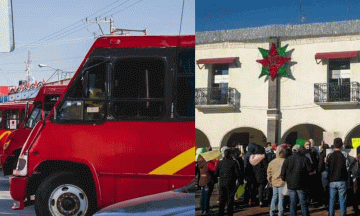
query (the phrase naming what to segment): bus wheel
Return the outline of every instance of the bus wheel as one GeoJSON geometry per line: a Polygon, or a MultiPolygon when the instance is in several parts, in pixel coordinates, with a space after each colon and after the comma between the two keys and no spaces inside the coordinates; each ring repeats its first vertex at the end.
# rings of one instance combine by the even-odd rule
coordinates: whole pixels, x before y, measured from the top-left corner
{"type": "Polygon", "coordinates": [[[96,203],[94,197],[88,187],[84,187],[76,178],[74,174],[67,172],[61,172],[59,173],[55,173],[47,177],[40,185],[36,193],[35,198],[35,207],[36,215],[44,216],[57,215],[77,215],[86,216],[94,214],[96,203]]]}

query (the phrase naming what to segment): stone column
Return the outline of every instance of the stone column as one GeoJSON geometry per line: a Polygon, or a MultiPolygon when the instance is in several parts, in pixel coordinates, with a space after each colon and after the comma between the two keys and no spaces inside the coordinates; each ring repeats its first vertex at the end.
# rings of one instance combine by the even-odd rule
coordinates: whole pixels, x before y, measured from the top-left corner
{"type": "MultiPolygon", "coordinates": [[[[270,143],[279,142],[281,138],[281,122],[280,101],[280,80],[277,76],[274,80],[275,81],[268,80],[269,84],[268,97],[268,107],[267,114],[268,118],[267,123],[267,141],[272,142],[270,143]]],[[[275,38],[271,37],[269,41],[269,49],[272,43],[273,43],[277,46],[275,47],[280,47],[280,39],[275,37],[275,38]]]]}

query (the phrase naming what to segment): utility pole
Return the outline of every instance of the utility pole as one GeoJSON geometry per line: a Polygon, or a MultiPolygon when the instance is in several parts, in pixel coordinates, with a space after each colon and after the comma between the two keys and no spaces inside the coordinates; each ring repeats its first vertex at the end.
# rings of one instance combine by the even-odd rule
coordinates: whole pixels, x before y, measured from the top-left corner
{"type": "Polygon", "coordinates": [[[27,73],[27,85],[31,84],[30,83],[31,78],[30,76],[31,72],[30,74],[31,62],[30,51],[28,51],[28,58],[26,63],[25,61],[26,65],[26,70],[25,70],[27,73]]]}
{"type": "Polygon", "coordinates": [[[111,34],[114,28],[113,25],[113,21],[110,17],[110,20],[107,20],[106,18],[103,20],[99,20],[96,18],[92,20],[88,20],[86,17],[86,23],[97,23],[102,33],[103,36],[104,34],[104,33],[100,25],[100,23],[110,23],[110,34],[111,34]]]}

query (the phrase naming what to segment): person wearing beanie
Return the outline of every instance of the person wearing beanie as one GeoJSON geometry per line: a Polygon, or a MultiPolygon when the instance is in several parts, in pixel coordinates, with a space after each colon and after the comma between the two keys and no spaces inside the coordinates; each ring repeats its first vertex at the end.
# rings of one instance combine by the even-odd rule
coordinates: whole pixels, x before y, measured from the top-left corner
{"type": "Polygon", "coordinates": [[[278,207],[278,214],[279,216],[283,216],[284,212],[283,204],[284,198],[283,191],[285,184],[286,183],[282,180],[280,175],[282,166],[285,160],[286,153],[284,148],[281,146],[277,146],[275,154],[276,154],[276,158],[270,162],[268,166],[267,175],[268,181],[271,186],[273,190],[273,194],[271,202],[270,215],[270,216],[274,216],[275,215],[276,207],[278,207]]]}
{"type": "Polygon", "coordinates": [[[268,162],[268,163],[272,161],[275,157],[275,155],[274,151],[271,146],[267,147],[265,149],[265,155],[268,162]]]}
{"type": "Polygon", "coordinates": [[[306,194],[306,190],[308,189],[308,181],[309,173],[313,171],[312,165],[309,159],[305,155],[305,148],[294,144],[293,151],[293,155],[285,159],[281,171],[281,179],[286,182],[289,191],[290,201],[290,211],[291,215],[296,215],[297,209],[296,211],[297,203],[297,197],[299,198],[299,202],[301,207],[301,211],[303,216],[309,216],[306,194]]]}
{"type": "Polygon", "coordinates": [[[276,151],[277,145],[276,143],[273,143],[271,146],[274,151],[276,151]]]}
{"type": "Polygon", "coordinates": [[[300,146],[298,145],[294,145],[292,148],[292,152],[295,153],[295,152],[298,153],[300,149],[300,146]]]}

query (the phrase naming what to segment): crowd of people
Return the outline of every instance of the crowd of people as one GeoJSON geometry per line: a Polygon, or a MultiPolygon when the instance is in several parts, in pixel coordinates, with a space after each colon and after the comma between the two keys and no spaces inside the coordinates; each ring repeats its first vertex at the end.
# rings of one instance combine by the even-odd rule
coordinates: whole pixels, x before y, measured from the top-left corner
{"type": "MultiPolygon", "coordinates": [[[[341,215],[346,215],[347,204],[352,206],[356,215],[360,215],[358,207],[360,199],[357,183],[360,178],[359,161],[357,156],[351,156],[345,149],[349,149],[353,146],[343,146],[342,138],[335,138],[331,146],[321,141],[319,148],[315,148],[315,142],[311,139],[306,141],[304,145],[297,145],[283,144],[279,145],[268,143],[266,147],[253,143],[249,143],[246,148],[246,152],[242,152],[238,147],[229,147],[225,146],[221,148],[222,158],[219,162],[210,161],[211,165],[200,157],[197,163],[198,185],[201,189],[201,209],[203,215],[209,214],[210,197],[214,189],[214,185],[218,184],[219,215],[224,215],[227,208],[227,215],[233,215],[234,198],[238,187],[245,187],[242,202],[250,207],[258,205],[262,207],[270,205],[270,215],[284,215],[284,211],[288,208],[291,215],[297,215],[297,206],[300,206],[302,215],[309,216],[309,205],[320,205],[328,208],[330,216],[335,215],[335,204],[339,201],[341,215]]],[[[360,146],[355,150],[360,156],[360,146]]]]}

